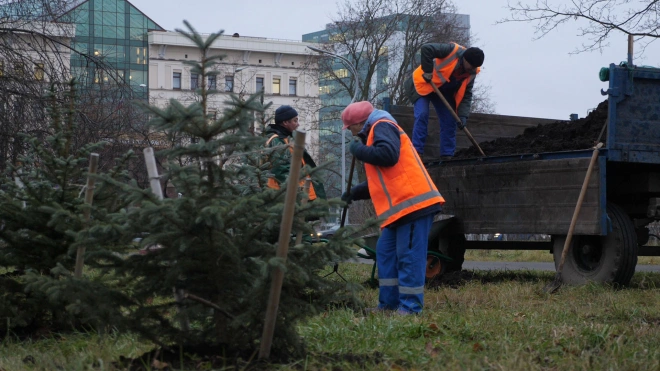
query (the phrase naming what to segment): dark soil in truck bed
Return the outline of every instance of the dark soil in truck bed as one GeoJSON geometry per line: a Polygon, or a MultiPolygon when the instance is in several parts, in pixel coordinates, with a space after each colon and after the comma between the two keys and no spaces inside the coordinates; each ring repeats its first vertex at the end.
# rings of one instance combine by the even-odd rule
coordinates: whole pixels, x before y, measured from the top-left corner
{"type": "MultiPolygon", "coordinates": [[[[572,121],[560,121],[528,128],[522,134],[512,138],[499,138],[489,142],[483,142],[479,144],[486,156],[494,156],[579,150],[592,148],[596,143],[607,118],[608,101],[606,100],[599,104],[597,108],[589,113],[587,117],[572,121]]],[[[481,157],[477,149],[474,146],[455,152],[455,158],[466,158],[481,157]]],[[[606,129],[601,140],[605,145],[607,134],[606,129]]]]}

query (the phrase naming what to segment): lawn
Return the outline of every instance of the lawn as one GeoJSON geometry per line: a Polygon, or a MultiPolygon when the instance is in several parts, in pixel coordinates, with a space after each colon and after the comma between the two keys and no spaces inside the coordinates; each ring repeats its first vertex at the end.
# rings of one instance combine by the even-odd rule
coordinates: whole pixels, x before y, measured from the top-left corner
{"type": "MultiPolygon", "coordinates": [[[[465,272],[426,290],[426,305],[423,315],[415,317],[364,315],[357,309],[344,307],[328,309],[298,326],[308,345],[308,357],[285,365],[258,366],[246,369],[302,370],[410,370],[643,370],[660,368],[660,350],[656,347],[660,342],[660,273],[637,273],[629,287],[617,288],[601,285],[562,287],[558,293],[551,295],[541,294],[541,288],[555,276],[550,272],[511,271],[507,272],[465,272]]],[[[51,336],[44,340],[19,342],[9,336],[0,350],[0,367],[4,370],[49,370],[57,368],[67,370],[115,370],[111,363],[120,356],[133,357],[151,348],[130,335],[100,335],[91,333],[70,335],[62,337],[51,336]]],[[[340,265],[339,272],[351,282],[366,282],[370,273],[369,265],[344,263],[340,265]]],[[[366,288],[359,294],[368,306],[377,303],[377,290],[366,288]]]]}

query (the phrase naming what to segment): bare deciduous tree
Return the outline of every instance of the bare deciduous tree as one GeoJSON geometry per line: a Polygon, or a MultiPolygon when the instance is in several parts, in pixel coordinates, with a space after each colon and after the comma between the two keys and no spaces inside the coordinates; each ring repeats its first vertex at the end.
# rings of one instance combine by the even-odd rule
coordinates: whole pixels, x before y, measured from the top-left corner
{"type": "Polygon", "coordinates": [[[553,4],[546,0],[538,0],[532,3],[518,2],[513,5],[509,4],[508,7],[511,12],[511,16],[499,21],[499,23],[514,22],[529,22],[535,25],[537,39],[542,37],[562,26],[571,22],[579,23],[579,36],[583,36],[588,40],[575,49],[575,53],[598,50],[606,47],[611,36],[618,31],[636,37],[639,46],[642,51],[651,43],[660,38],[660,1],[640,1],[634,2],[626,0],[578,0],[562,4],[553,4]]]}
{"type": "MultiPolygon", "coordinates": [[[[383,97],[389,97],[392,104],[402,105],[408,103],[403,83],[411,77],[413,70],[419,66],[421,45],[432,42],[456,42],[462,45],[470,45],[469,27],[464,16],[459,15],[452,0],[356,0],[342,3],[331,24],[327,26],[328,42],[318,47],[347,58],[358,72],[360,80],[356,101],[367,100],[380,104],[383,97]]],[[[320,113],[321,121],[326,123],[321,129],[321,142],[320,161],[333,161],[341,165],[341,126],[327,125],[327,122],[340,122],[340,113],[355,90],[355,78],[337,58],[319,58],[319,80],[320,94],[324,96],[320,113]]],[[[329,169],[326,191],[334,196],[340,193],[341,186],[339,165],[329,169]]],[[[490,91],[486,88],[475,88],[475,108],[483,112],[494,112],[494,104],[489,98],[480,96],[490,91]]]]}
{"type": "MultiPolygon", "coordinates": [[[[16,162],[25,149],[23,134],[46,136],[52,129],[47,107],[54,105],[49,100],[55,99],[61,104],[72,104],[75,115],[71,136],[72,150],[90,143],[103,141],[107,143],[101,155],[100,168],[112,167],[112,162],[128,150],[140,148],[153,143],[154,135],[145,131],[146,115],[133,105],[136,94],[117,69],[102,57],[75,50],[71,42],[75,35],[75,27],[69,11],[79,4],[81,0],[0,0],[0,170],[4,170],[7,164],[16,162]],[[72,78],[76,80],[78,95],[74,102],[67,98],[69,83],[72,78]],[[72,72],[72,60],[80,63],[78,72],[72,72]]],[[[144,167],[138,164],[134,167],[137,176],[144,173],[144,167]]]]}

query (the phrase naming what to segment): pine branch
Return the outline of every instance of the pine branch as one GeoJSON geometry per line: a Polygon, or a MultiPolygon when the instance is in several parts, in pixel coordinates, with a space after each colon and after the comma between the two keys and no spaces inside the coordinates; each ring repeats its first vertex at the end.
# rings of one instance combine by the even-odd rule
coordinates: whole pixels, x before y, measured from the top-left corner
{"type": "Polygon", "coordinates": [[[192,294],[188,293],[184,293],[184,298],[186,298],[191,300],[196,301],[202,304],[217,310],[224,315],[229,318],[233,320],[235,317],[217,305],[207,300],[192,294]]]}

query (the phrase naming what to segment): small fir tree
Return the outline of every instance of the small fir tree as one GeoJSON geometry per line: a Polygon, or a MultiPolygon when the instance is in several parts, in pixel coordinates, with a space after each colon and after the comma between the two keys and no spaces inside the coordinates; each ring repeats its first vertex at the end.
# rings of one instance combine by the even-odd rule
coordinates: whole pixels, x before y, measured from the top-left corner
{"type": "MultiPolygon", "coordinates": [[[[272,354],[281,359],[301,355],[304,347],[296,331],[295,323],[332,303],[354,300],[354,296],[342,281],[322,278],[318,273],[328,268],[328,263],[352,258],[355,253],[348,231],[342,230],[327,244],[304,243],[290,248],[287,263],[275,257],[276,244],[272,237],[279,233],[285,189],[273,190],[266,187],[268,163],[263,164],[265,138],[250,133],[254,120],[265,112],[258,93],[244,100],[232,95],[228,107],[216,117],[208,112],[209,97],[216,93],[205,84],[208,77],[217,74],[215,67],[222,57],[211,53],[213,43],[222,32],[202,37],[186,21],[187,31],[176,30],[199,47],[201,61],[187,63],[191,71],[202,77],[198,101],[188,106],[172,100],[167,108],[148,107],[154,129],[166,132],[181,145],[158,153],[166,169],[166,176],[183,197],[159,199],[150,191],[106,177],[104,181],[132,206],[104,216],[104,220],[77,234],[77,243],[87,246],[89,264],[97,268],[100,275],[114,278],[113,287],[102,281],[82,281],[69,278],[42,284],[43,288],[70,302],[69,308],[88,320],[112,326],[121,331],[133,331],[170,349],[176,344],[190,350],[201,346],[217,354],[250,356],[258,349],[266,310],[272,269],[278,266],[286,271],[272,354]],[[136,254],[134,241],[138,239],[146,254],[136,254]],[[185,299],[178,302],[172,296],[174,290],[181,292],[185,299]]],[[[329,207],[342,205],[339,200],[326,201],[318,199],[305,205],[297,204],[293,230],[311,235],[314,228],[304,220],[325,216],[329,207]]],[[[315,171],[305,168],[303,173],[317,176],[315,171]]],[[[289,151],[286,147],[267,151],[289,151]]]]}
{"type": "MultiPolygon", "coordinates": [[[[46,293],[38,289],[29,289],[27,284],[32,276],[55,278],[59,274],[52,269],[58,267],[60,271],[72,271],[75,263],[75,247],[76,233],[87,227],[83,218],[83,210],[89,206],[84,204],[82,194],[90,153],[97,151],[102,147],[102,143],[86,145],[75,151],[71,150],[72,133],[75,128],[75,107],[76,93],[75,84],[72,80],[67,91],[58,93],[53,85],[49,94],[50,103],[49,113],[51,131],[44,136],[25,136],[27,147],[18,164],[9,164],[5,176],[1,178],[0,205],[0,263],[3,273],[0,277],[0,330],[3,334],[10,330],[17,333],[44,330],[62,329],[76,323],[63,306],[53,305],[47,299],[46,293]]],[[[114,203],[116,207],[121,207],[113,193],[106,193],[98,207],[103,208],[114,203]]],[[[96,195],[105,194],[100,187],[96,195]]]]}

